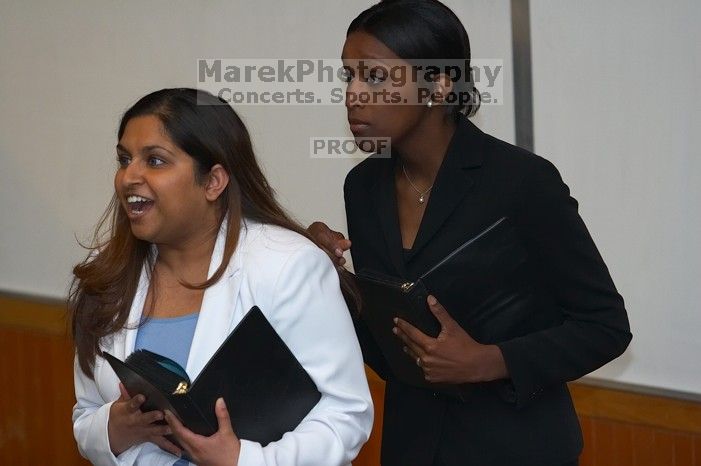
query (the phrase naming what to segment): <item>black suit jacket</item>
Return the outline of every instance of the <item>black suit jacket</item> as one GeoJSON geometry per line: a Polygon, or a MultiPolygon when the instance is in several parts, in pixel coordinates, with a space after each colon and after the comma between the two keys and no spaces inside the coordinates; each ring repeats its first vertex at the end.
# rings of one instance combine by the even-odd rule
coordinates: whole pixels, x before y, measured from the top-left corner
{"type": "Polygon", "coordinates": [[[510,375],[510,380],[471,385],[464,402],[427,390],[410,387],[394,380],[363,322],[356,318],[356,328],[367,364],[386,380],[382,458],[382,466],[431,466],[437,459],[446,466],[540,466],[561,464],[578,458],[582,445],[581,431],[565,382],[577,379],[622,354],[631,339],[626,312],[607,269],[577,211],[577,205],[555,167],[547,160],[487,135],[463,117],[459,123],[439,171],[412,250],[407,257],[403,256],[395,196],[394,159],[367,158],[347,175],[344,191],[351,250],[355,270],[366,269],[414,280],[465,241],[499,219],[507,216],[507,228],[499,228],[496,235],[488,234],[479,247],[440,268],[425,279],[428,288],[453,316],[476,340],[501,347],[510,375]]]}

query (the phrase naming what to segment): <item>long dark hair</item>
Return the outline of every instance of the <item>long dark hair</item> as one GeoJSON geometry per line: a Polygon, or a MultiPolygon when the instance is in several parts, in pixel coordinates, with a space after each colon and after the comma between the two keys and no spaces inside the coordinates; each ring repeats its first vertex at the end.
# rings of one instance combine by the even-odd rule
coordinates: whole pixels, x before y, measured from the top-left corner
{"type": "MultiPolygon", "coordinates": [[[[214,165],[221,164],[229,175],[229,184],[219,198],[221,222],[228,215],[227,234],[222,263],[211,278],[200,284],[184,284],[192,289],[204,289],[214,284],[221,278],[237,246],[242,217],[282,227],[314,240],[303,227],[291,219],[275,198],[275,193],[268,183],[256,160],[248,131],[236,112],[224,101],[204,91],[187,88],[159,90],[143,97],[124,113],[118,129],[118,141],[122,136],[128,122],[135,117],[153,115],[161,121],[168,135],[176,145],[195,160],[196,181],[203,182],[205,176],[214,165]]],[[[71,330],[80,368],[92,378],[96,354],[101,355],[99,344],[102,338],[121,330],[126,324],[144,263],[148,264],[147,271],[152,269],[154,259],[150,253],[150,244],[132,235],[129,221],[115,194],[96,228],[89,256],[73,269],[74,276],[68,300],[71,330]]],[[[341,285],[346,296],[355,297],[348,276],[341,274],[341,285]]]]}
{"type": "Polygon", "coordinates": [[[459,101],[452,105],[446,105],[448,111],[456,120],[462,112],[470,117],[475,114],[480,106],[479,93],[476,89],[470,67],[471,53],[468,35],[462,23],[452,10],[437,0],[385,0],[370,7],[358,15],[349,25],[347,35],[359,31],[365,32],[373,36],[389,48],[399,57],[413,64],[440,61],[447,59],[460,66],[463,79],[453,79],[453,94],[470,96],[467,101],[459,101]]]}

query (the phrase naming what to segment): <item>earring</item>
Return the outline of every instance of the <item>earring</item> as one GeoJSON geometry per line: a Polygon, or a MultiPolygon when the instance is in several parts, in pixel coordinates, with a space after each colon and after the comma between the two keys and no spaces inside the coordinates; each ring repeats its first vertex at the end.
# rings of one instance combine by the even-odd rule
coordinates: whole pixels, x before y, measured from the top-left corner
{"type": "Polygon", "coordinates": [[[427,107],[431,108],[433,105],[433,101],[431,100],[429,100],[426,105],[427,105],[427,107]]]}

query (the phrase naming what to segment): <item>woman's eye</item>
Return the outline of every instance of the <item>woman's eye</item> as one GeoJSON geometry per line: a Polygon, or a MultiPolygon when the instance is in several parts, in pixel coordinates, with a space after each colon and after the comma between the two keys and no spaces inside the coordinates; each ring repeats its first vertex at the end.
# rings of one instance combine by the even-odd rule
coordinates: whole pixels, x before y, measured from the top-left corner
{"type": "Polygon", "coordinates": [[[379,84],[383,82],[384,82],[385,78],[381,75],[377,75],[373,74],[374,75],[370,75],[367,81],[371,84],[379,84]]]}
{"type": "Polygon", "coordinates": [[[149,157],[148,162],[149,165],[153,167],[155,167],[163,165],[165,162],[161,159],[157,157],[155,157],[151,156],[153,157],[149,157]]]}
{"type": "Polygon", "coordinates": [[[118,153],[117,157],[117,161],[119,166],[124,167],[128,165],[130,161],[130,159],[128,156],[124,155],[119,155],[118,153]]]}
{"type": "Polygon", "coordinates": [[[342,82],[349,83],[352,79],[352,74],[350,70],[346,68],[345,68],[341,71],[340,76],[340,78],[342,82]]]}
{"type": "Polygon", "coordinates": [[[388,76],[388,72],[385,68],[381,67],[375,67],[370,70],[368,79],[366,80],[370,84],[379,84],[385,81],[388,76]]]}

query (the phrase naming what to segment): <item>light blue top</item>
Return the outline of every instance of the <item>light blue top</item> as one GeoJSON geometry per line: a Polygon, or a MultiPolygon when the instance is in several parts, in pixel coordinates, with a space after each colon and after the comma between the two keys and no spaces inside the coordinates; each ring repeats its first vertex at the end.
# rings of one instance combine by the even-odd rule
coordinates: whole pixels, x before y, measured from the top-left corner
{"type": "Polygon", "coordinates": [[[145,349],[169,358],[176,362],[185,369],[199,314],[198,312],[177,317],[167,318],[151,318],[138,328],[134,350],[145,349]]]}
{"type": "MultiPolygon", "coordinates": [[[[193,313],[182,316],[170,318],[151,318],[138,328],[134,350],[145,349],[169,358],[176,362],[185,370],[199,314],[193,313]]],[[[172,466],[186,466],[190,464],[185,459],[180,459],[172,466]]]]}

